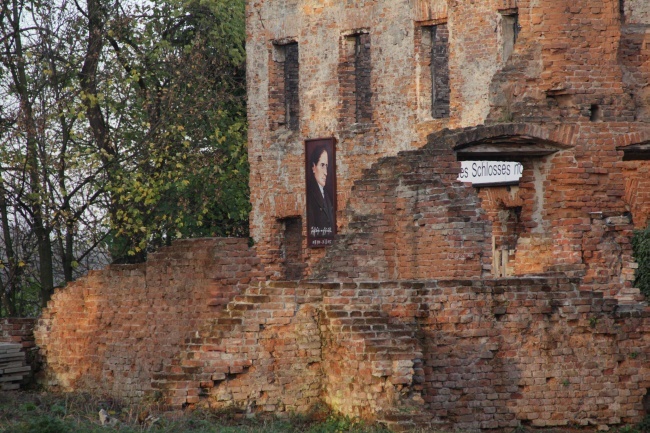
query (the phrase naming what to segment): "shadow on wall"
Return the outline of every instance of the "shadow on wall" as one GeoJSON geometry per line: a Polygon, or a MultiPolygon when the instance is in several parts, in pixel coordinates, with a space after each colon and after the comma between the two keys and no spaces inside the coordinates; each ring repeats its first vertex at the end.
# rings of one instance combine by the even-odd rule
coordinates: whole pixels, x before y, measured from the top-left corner
{"type": "MultiPolygon", "coordinates": [[[[350,233],[341,237],[315,270],[314,276],[336,282],[267,282],[255,254],[242,239],[208,239],[177,242],[142,265],[109,267],[55,293],[35,332],[46,362],[46,385],[137,399],[149,393],[162,395],[173,408],[202,404],[218,407],[235,407],[250,413],[304,411],[322,399],[345,414],[376,418],[397,427],[443,423],[462,429],[515,427],[524,422],[535,426],[613,424],[639,421],[643,413],[643,400],[650,378],[648,366],[650,314],[639,302],[625,309],[614,299],[603,299],[626,281],[612,282],[611,292],[600,291],[607,266],[623,276],[626,264],[608,260],[616,255],[623,258],[628,222],[610,219],[580,218],[561,207],[562,217],[552,218],[551,233],[562,241],[564,234],[581,233],[558,243],[559,250],[578,258],[592,281],[547,275],[512,279],[489,279],[492,260],[492,226],[474,189],[456,181],[459,165],[453,150],[461,145],[522,138],[524,147],[538,139],[547,143],[563,133],[529,125],[507,124],[434,134],[425,148],[381,160],[357,183],[347,211],[350,233]]],[[[574,159],[558,152],[556,172],[572,166],[574,159]]],[[[558,181],[554,191],[565,195],[576,188],[558,181]]],[[[609,184],[596,191],[607,199],[609,184]]]]}
{"type": "Polygon", "coordinates": [[[311,279],[333,281],[376,281],[396,279],[477,278],[489,274],[491,226],[484,218],[479,199],[474,189],[457,181],[460,165],[447,141],[437,142],[432,140],[425,149],[400,153],[397,157],[384,158],[365,173],[362,180],[356,182],[346,211],[349,222],[347,233],[340,237],[314,269],[311,279]]]}
{"type": "Polygon", "coordinates": [[[219,408],[234,407],[246,412],[302,412],[322,400],[345,414],[378,419],[395,428],[435,425],[465,429],[513,427],[525,422],[535,426],[635,423],[643,416],[643,399],[650,376],[648,368],[650,313],[642,309],[622,314],[616,300],[603,299],[602,293],[578,290],[579,280],[557,277],[365,283],[266,282],[233,283],[205,290],[232,272],[213,267],[195,275],[205,257],[223,264],[249,260],[243,244],[240,259],[213,254],[220,240],[209,240],[207,245],[177,251],[168,249],[155,268],[166,282],[182,279],[185,284],[162,286],[151,292],[132,285],[129,296],[97,297],[98,280],[56,296],[38,327],[37,341],[44,349],[49,383],[70,389],[135,398],[158,391],[173,408],[204,404],[219,408]],[[81,322],[82,305],[91,300],[98,306],[93,321],[81,322]],[[104,348],[83,356],[68,350],[78,340],[87,351],[91,342],[104,348]],[[166,297],[179,308],[151,317],[157,306],[148,304],[155,292],[160,309],[167,311],[166,297]],[[231,287],[242,287],[238,294],[225,291],[231,287]],[[160,327],[179,326],[178,331],[160,327]]]}
{"type": "Polygon", "coordinates": [[[639,358],[647,356],[650,339],[647,334],[628,335],[628,329],[649,325],[650,314],[642,313],[632,320],[624,314],[615,313],[617,301],[603,299],[602,294],[578,291],[578,280],[563,278],[521,278],[484,281],[454,280],[411,283],[360,283],[325,289],[323,300],[323,362],[325,401],[345,414],[379,419],[390,425],[403,427],[429,425],[462,429],[511,428],[521,425],[550,426],[617,424],[637,422],[643,414],[643,402],[650,371],[639,358]]]}

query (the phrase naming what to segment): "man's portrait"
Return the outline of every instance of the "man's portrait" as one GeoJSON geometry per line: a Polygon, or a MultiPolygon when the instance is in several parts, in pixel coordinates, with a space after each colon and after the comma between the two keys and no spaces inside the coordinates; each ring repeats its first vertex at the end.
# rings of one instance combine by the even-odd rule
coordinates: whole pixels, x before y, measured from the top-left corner
{"type": "Polygon", "coordinates": [[[336,231],[336,190],[335,167],[335,138],[308,140],[305,143],[306,167],[306,189],[308,243],[309,247],[322,247],[331,245],[336,231]]]}

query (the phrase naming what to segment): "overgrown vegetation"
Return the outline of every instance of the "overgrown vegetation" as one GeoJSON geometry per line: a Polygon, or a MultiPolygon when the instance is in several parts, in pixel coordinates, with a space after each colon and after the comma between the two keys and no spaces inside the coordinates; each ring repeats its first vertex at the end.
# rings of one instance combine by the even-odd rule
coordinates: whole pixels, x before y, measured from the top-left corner
{"type": "Polygon", "coordinates": [[[318,408],[308,415],[302,416],[295,415],[284,419],[269,417],[248,417],[235,411],[220,412],[204,410],[198,410],[180,415],[159,412],[154,407],[125,405],[110,398],[94,398],[87,395],[77,394],[57,395],[53,394],[20,392],[0,394],[0,433],[104,433],[108,431],[123,433],[149,432],[166,433],[341,433],[389,433],[382,425],[369,424],[332,414],[324,408],[318,408]],[[98,413],[103,408],[116,422],[109,426],[100,425],[98,413]]]}
{"type": "Polygon", "coordinates": [[[55,288],[109,262],[130,263],[144,261],[147,253],[178,238],[209,236],[248,236],[248,166],[246,146],[245,63],[245,0],[91,0],[46,2],[29,0],[4,1],[0,10],[0,230],[0,317],[36,315],[55,288]]]}
{"type": "Polygon", "coordinates": [[[634,284],[646,297],[650,297],[650,226],[644,230],[639,230],[635,231],[632,240],[633,255],[638,265],[638,267],[636,271],[634,284]]]}
{"type": "MultiPolygon", "coordinates": [[[[281,418],[259,416],[251,417],[237,411],[221,411],[197,410],[181,414],[177,413],[161,412],[158,407],[150,405],[126,405],[114,399],[93,397],[85,394],[61,394],[26,392],[0,393],[0,433],[104,433],[108,432],[127,433],[153,432],[158,433],[390,433],[385,427],[379,424],[367,423],[334,414],[324,407],[317,407],[308,415],[297,415],[281,418]],[[115,421],[110,425],[100,425],[98,413],[103,408],[115,421]]],[[[650,433],[650,416],[646,416],[640,423],[609,430],[615,433],[650,433]]],[[[543,429],[534,429],[521,425],[511,433],[561,433],[563,428],[543,429]]],[[[443,433],[436,429],[416,429],[411,433],[443,433]]],[[[567,428],[567,432],[576,430],[567,428]]]]}

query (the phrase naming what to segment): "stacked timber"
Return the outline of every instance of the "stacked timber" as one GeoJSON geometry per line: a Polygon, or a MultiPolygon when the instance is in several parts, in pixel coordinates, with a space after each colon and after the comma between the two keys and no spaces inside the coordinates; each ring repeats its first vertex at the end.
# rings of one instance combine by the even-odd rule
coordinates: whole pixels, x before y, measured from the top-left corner
{"type": "Polygon", "coordinates": [[[26,363],[25,352],[21,351],[22,347],[21,343],[6,343],[0,342],[0,391],[14,390],[19,389],[21,384],[27,379],[31,372],[31,367],[26,363]]]}

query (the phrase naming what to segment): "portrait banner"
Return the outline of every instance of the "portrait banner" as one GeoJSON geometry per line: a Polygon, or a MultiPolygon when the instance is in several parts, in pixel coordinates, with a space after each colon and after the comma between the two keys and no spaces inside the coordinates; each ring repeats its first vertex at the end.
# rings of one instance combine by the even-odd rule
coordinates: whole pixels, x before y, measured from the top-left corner
{"type": "Polygon", "coordinates": [[[324,138],[320,139],[305,140],[305,147],[306,198],[307,216],[307,229],[308,247],[312,248],[325,247],[332,244],[336,231],[336,187],[335,138],[324,138]]]}

